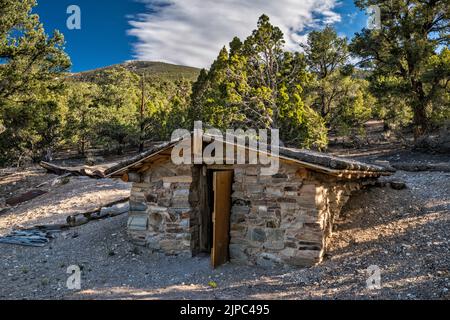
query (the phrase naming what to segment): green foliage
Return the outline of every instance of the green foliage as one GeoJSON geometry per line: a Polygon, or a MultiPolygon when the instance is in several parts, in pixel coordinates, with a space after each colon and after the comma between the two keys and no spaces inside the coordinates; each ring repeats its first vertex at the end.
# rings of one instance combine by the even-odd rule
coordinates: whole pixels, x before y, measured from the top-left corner
{"type": "Polygon", "coordinates": [[[372,79],[370,85],[371,91],[377,98],[376,104],[374,110],[374,116],[385,121],[387,126],[397,130],[407,126],[413,121],[413,111],[408,101],[403,98],[400,81],[399,77],[387,76],[384,77],[380,76],[375,79],[372,79]]]}
{"type": "Polygon", "coordinates": [[[337,131],[342,135],[348,135],[365,134],[364,129],[364,124],[372,118],[376,100],[368,91],[368,82],[364,80],[353,79],[347,76],[341,83],[345,93],[339,100],[339,104],[333,113],[333,117],[329,119],[332,129],[337,131]]]}
{"type": "Polygon", "coordinates": [[[47,90],[42,92],[36,92],[32,98],[28,99],[26,104],[21,102],[10,102],[4,105],[1,110],[3,119],[6,129],[4,133],[0,135],[0,162],[6,163],[15,160],[35,160],[45,158],[51,154],[51,150],[59,146],[63,139],[62,125],[64,122],[64,105],[61,100],[58,92],[51,92],[47,90]]]}
{"type": "Polygon", "coordinates": [[[66,144],[77,146],[78,150],[81,155],[85,155],[87,148],[95,144],[97,123],[98,121],[99,115],[97,111],[98,107],[98,98],[100,90],[99,86],[95,84],[69,81],[65,96],[67,97],[66,103],[67,107],[67,119],[65,129],[66,144]]]}
{"type": "Polygon", "coordinates": [[[63,49],[64,43],[63,35],[56,30],[51,37],[46,34],[38,16],[31,11],[36,4],[35,0],[0,0],[0,84],[0,163],[4,164],[19,160],[38,160],[44,158],[50,159],[53,151],[61,147],[76,147],[81,155],[85,155],[89,148],[104,148],[121,153],[126,145],[138,145],[145,139],[167,139],[170,131],[186,122],[190,91],[190,83],[198,74],[198,69],[161,63],[143,62],[133,62],[71,76],[66,73],[71,63],[63,49]],[[141,117],[142,97],[141,77],[143,73],[147,74],[145,88],[151,93],[146,96],[143,115],[141,117]]]}
{"type": "Polygon", "coordinates": [[[80,82],[80,77],[76,76],[72,82],[75,87],[74,95],[69,97],[69,104],[76,108],[69,108],[71,117],[76,125],[71,126],[69,134],[72,142],[83,147],[80,151],[84,155],[86,147],[104,148],[121,154],[126,146],[137,146],[147,140],[158,141],[170,139],[172,131],[187,125],[187,107],[190,103],[191,82],[185,80],[171,81],[148,75],[139,75],[122,66],[111,67],[96,72],[95,76],[89,78],[92,82],[80,82]]]}
{"type": "Polygon", "coordinates": [[[127,146],[143,148],[145,141],[168,140],[175,129],[192,127],[194,121],[201,120],[206,124],[223,130],[231,128],[278,129],[285,144],[299,147],[326,149],[328,130],[345,135],[362,134],[365,122],[373,118],[383,119],[391,127],[400,129],[413,123],[417,136],[429,130],[449,125],[450,113],[450,92],[449,7],[445,1],[397,0],[356,0],[356,5],[363,9],[376,4],[382,9],[382,30],[363,30],[355,36],[350,45],[331,26],[310,33],[303,53],[286,51],[282,30],[271,24],[266,14],[260,17],[257,27],[245,41],[235,38],[221,51],[208,71],[156,62],[136,61],[72,75],[67,74],[71,62],[63,49],[64,41],[62,34],[56,31],[51,35],[46,34],[38,16],[32,12],[36,0],[0,0],[0,164],[21,163],[26,160],[51,159],[53,151],[62,148],[76,148],[82,156],[94,147],[122,153],[127,146]],[[349,51],[362,59],[357,68],[349,64],[349,51]]]}
{"type": "Polygon", "coordinates": [[[303,55],[284,51],[284,43],[283,34],[279,28],[272,25],[267,16],[263,15],[259,20],[257,29],[243,43],[236,37],[230,44],[230,50],[223,48],[208,72],[203,70],[193,88],[191,116],[191,120],[201,120],[207,124],[222,130],[230,128],[261,128],[265,129],[278,128],[285,143],[309,148],[313,147],[324,148],[327,142],[325,125],[319,115],[312,109],[304,104],[303,86],[307,84],[311,77],[307,71],[303,55]]]}
{"type": "Polygon", "coordinates": [[[449,86],[450,78],[450,48],[445,48],[438,54],[432,55],[426,64],[426,70],[422,77],[423,81],[428,82],[438,81],[440,83],[435,86],[430,120],[432,129],[450,125],[450,90],[449,86]]]}
{"type": "Polygon", "coordinates": [[[97,125],[97,129],[100,145],[106,145],[108,149],[116,150],[120,155],[125,145],[130,144],[137,144],[138,138],[138,129],[139,77],[135,74],[120,66],[112,69],[105,70],[102,75],[98,84],[100,88],[100,92],[98,101],[99,105],[97,110],[99,119],[97,125]]]}
{"type": "Polygon", "coordinates": [[[365,67],[374,71],[371,78],[376,96],[384,100],[384,95],[397,96],[412,108],[416,138],[431,129],[431,119],[436,117],[434,112],[440,113],[441,105],[446,103],[441,101],[448,91],[448,80],[450,75],[447,68],[441,68],[441,62],[446,66],[445,57],[437,54],[440,47],[449,45],[450,15],[450,8],[448,1],[442,0],[431,1],[409,0],[388,1],[382,0],[356,0],[356,5],[363,9],[371,5],[378,5],[381,11],[382,26],[380,30],[364,30],[356,35],[351,46],[352,51],[363,59],[365,67]],[[382,87],[383,91],[379,91],[382,87]]]}
{"type": "Polygon", "coordinates": [[[310,83],[306,89],[307,93],[307,101],[324,119],[328,128],[342,135],[363,133],[364,123],[369,120],[372,115],[372,109],[375,103],[374,99],[367,91],[368,83],[363,79],[358,78],[353,67],[347,64],[349,57],[347,39],[338,37],[336,32],[332,27],[328,26],[322,30],[311,32],[308,36],[307,44],[302,46],[304,49],[308,67],[314,76],[314,80],[310,83]]]}
{"type": "Polygon", "coordinates": [[[50,37],[46,34],[38,16],[30,12],[36,4],[34,0],[17,1],[13,0],[1,0],[0,23],[0,73],[0,124],[3,132],[0,136],[0,164],[14,159],[31,158],[44,154],[46,150],[58,144],[61,139],[61,130],[60,125],[63,120],[58,93],[62,90],[61,74],[69,68],[70,60],[63,50],[64,39],[60,33],[56,32],[50,37]]]}
{"type": "Polygon", "coordinates": [[[323,30],[313,31],[309,33],[307,43],[306,45],[301,45],[305,52],[307,62],[310,70],[316,75],[318,79],[324,79],[336,72],[341,70],[347,63],[349,55],[347,41],[347,39],[339,37],[333,27],[327,25],[323,30]]]}
{"type": "Polygon", "coordinates": [[[18,1],[14,0],[1,0],[0,23],[0,58],[3,63],[0,66],[0,99],[4,104],[7,99],[13,99],[19,95],[29,96],[38,88],[45,86],[49,87],[54,84],[55,78],[70,67],[70,60],[63,50],[64,40],[62,34],[57,31],[50,37],[46,34],[37,14],[31,14],[31,10],[36,5],[35,0],[18,1]]]}
{"type": "Polygon", "coordinates": [[[146,83],[146,109],[144,121],[144,126],[145,132],[144,139],[154,141],[165,141],[170,140],[173,131],[177,129],[189,127],[188,116],[188,107],[190,103],[191,88],[192,82],[185,80],[169,81],[153,79],[146,83]]]}

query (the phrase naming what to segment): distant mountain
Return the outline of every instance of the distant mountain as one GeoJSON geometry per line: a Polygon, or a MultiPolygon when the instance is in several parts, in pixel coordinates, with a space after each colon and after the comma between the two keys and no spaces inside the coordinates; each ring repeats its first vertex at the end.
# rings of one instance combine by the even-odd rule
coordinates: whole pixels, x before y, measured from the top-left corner
{"type": "Polygon", "coordinates": [[[184,79],[196,81],[200,72],[200,69],[192,67],[182,66],[160,62],[140,61],[131,61],[106,67],[83,72],[73,74],[72,77],[85,81],[95,81],[95,78],[103,71],[119,66],[124,67],[133,72],[140,75],[144,73],[146,77],[150,78],[154,77],[159,79],[174,80],[179,80],[184,79]]]}

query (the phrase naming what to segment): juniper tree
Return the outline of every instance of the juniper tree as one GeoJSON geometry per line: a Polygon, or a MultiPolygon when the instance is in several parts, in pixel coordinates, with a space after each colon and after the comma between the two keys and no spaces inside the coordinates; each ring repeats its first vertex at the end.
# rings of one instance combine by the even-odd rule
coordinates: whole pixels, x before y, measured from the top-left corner
{"type": "Polygon", "coordinates": [[[268,17],[264,14],[258,21],[257,29],[243,42],[235,37],[228,48],[224,47],[221,51],[208,72],[203,71],[193,89],[192,107],[195,112],[190,112],[193,116],[219,129],[238,128],[273,128],[280,129],[281,138],[287,143],[298,146],[323,148],[326,144],[326,131],[322,118],[317,113],[304,103],[303,88],[312,78],[307,71],[304,56],[299,53],[291,53],[284,49],[285,42],[282,31],[277,27],[272,25],[268,17]]]}
{"type": "Polygon", "coordinates": [[[373,70],[372,81],[374,92],[381,96],[390,94],[401,98],[412,108],[415,136],[419,137],[430,129],[430,121],[436,108],[436,102],[442,98],[448,91],[450,72],[447,49],[439,53],[443,47],[448,47],[450,40],[449,31],[450,7],[447,0],[356,0],[356,5],[363,10],[373,5],[379,6],[381,13],[381,29],[369,30],[365,29],[356,35],[351,46],[352,51],[363,59],[363,66],[373,70]]]}

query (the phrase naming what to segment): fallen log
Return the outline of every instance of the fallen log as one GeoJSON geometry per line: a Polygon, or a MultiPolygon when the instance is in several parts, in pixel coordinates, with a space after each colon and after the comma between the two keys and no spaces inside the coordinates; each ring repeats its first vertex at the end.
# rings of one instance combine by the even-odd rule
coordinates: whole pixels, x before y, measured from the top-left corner
{"type": "Polygon", "coordinates": [[[96,179],[103,178],[105,177],[103,171],[95,167],[82,166],[74,167],[68,167],[60,166],[46,162],[40,162],[40,166],[50,172],[55,174],[60,175],[70,174],[76,176],[85,176],[96,179]]]}
{"type": "Polygon", "coordinates": [[[35,230],[40,230],[40,231],[52,233],[59,232],[66,230],[67,230],[71,227],[67,224],[57,224],[53,225],[42,225],[36,226],[32,228],[26,229],[21,229],[24,230],[30,230],[28,231],[35,230]]]}
{"type": "Polygon", "coordinates": [[[115,208],[119,205],[124,203],[129,202],[129,197],[128,197],[109,203],[106,205],[87,212],[77,214],[69,216],[66,221],[69,226],[73,227],[85,224],[93,220],[99,220],[104,219],[109,217],[113,217],[128,212],[130,206],[123,206],[122,210],[115,208]]]}
{"type": "Polygon", "coordinates": [[[126,213],[130,210],[130,207],[129,202],[122,202],[109,207],[105,207],[101,209],[99,216],[104,216],[113,217],[126,213]]]}
{"type": "Polygon", "coordinates": [[[15,197],[12,197],[6,200],[6,204],[9,206],[15,206],[22,203],[29,201],[43,195],[47,193],[46,191],[38,190],[33,190],[15,197]]]}
{"type": "Polygon", "coordinates": [[[118,207],[118,205],[114,206],[110,208],[102,208],[101,211],[91,215],[89,220],[100,220],[112,217],[114,217],[127,213],[129,210],[129,204],[127,204],[121,207],[118,207]]]}
{"type": "Polygon", "coordinates": [[[67,218],[67,222],[70,227],[76,227],[84,225],[88,223],[89,223],[90,220],[91,219],[83,215],[73,215],[75,216],[70,216],[67,218]]]}

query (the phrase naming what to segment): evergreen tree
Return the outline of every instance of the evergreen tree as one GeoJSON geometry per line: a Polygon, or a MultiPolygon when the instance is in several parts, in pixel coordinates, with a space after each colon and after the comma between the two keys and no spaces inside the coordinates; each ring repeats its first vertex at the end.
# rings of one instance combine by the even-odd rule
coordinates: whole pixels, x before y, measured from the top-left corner
{"type": "Polygon", "coordinates": [[[373,70],[372,80],[374,91],[380,97],[387,94],[397,95],[403,99],[412,109],[416,138],[422,135],[430,129],[431,121],[437,102],[448,90],[449,76],[447,62],[438,53],[442,46],[448,46],[450,41],[449,32],[450,7],[447,0],[356,0],[356,4],[360,9],[365,9],[372,5],[377,5],[381,11],[381,30],[364,30],[356,35],[352,44],[352,51],[363,59],[364,66],[373,70]],[[436,64],[431,61],[442,61],[436,64]]]}
{"type": "Polygon", "coordinates": [[[64,40],[62,34],[56,31],[50,37],[46,34],[38,16],[31,11],[36,4],[34,0],[0,0],[0,145],[0,163],[17,159],[38,157],[51,151],[60,139],[60,125],[62,120],[60,98],[58,94],[62,92],[64,74],[70,66],[70,60],[63,50],[64,40]]]}
{"type": "Polygon", "coordinates": [[[88,148],[96,144],[96,129],[98,129],[97,124],[101,118],[101,117],[98,111],[98,102],[100,93],[100,89],[96,84],[73,81],[68,83],[68,88],[66,93],[68,110],[67,111],[67,120],[65,128],[65,132],[66,142],[71,144],[77,146],[80,155],[85,156],[88,148]]]}
{"type": "Polygon", "coordinates": [[[99,138],[99,142],[105,144],[110,149],[114,149],[118,154],[122,154],[126,144],[139,145],[140,109],[139,77],[134,73],[122,67],[116,67],[100,73],[98,83],[100,90],[98,113],[97,134],[99,138]]]}
{"type": "Polygon", "coordinates": [[[307,44],[301,46],[304,50],[309,70],[315,75],[315,82],[312,88],[316,96],[313,106],[320,113],[323,118],[333,117],[332,112],[336,107],[339,102],[339,97],[345,93],[342,87],[341,83],[347,75],[343,72],[349,58],[347,40],[339,37],[336,32],[331,26],[327,26],[325,29],[311,32],[308,36],[307,44]]]}
{"type": "Polygon", "coordinates": [[[263,15],[259,20],[257,29],[243,43],[236,37],[230,44],[230,50],[224,47],[208,72],[203,71],[193,87],[192,104],[193,113],[197,120],[201,120],[212,126],[224,130],[230,128],[261,128],[265,129],[276,128],[281,130],[281,135],[284,142],[298,146],[322,148],[326,146],[326,130],[320,116],[308,106],[304,104],[303,86],[311,80],[311,76],[306,70],[306,64],[303,55],[284,51],[284,43],[283,34],[279,28],[272,25],[267,16],[263,15]]]}
{"type": "Polygon", "coordinates": [[[63,50],[64,40],[63,35],[56,30],[50,38],[45,32],[38,15],[30,13],[36,4],[35,0],[1,0],[0,5],[1,9],[0,14],[0,59],[2,63],[0,67],[0,103],[5,103],[14,96],[24,95],[29,96],[37,86],[46,85],[50,86],[61,73],[67,71],[70,66],[70,60],[63,50]]]}

